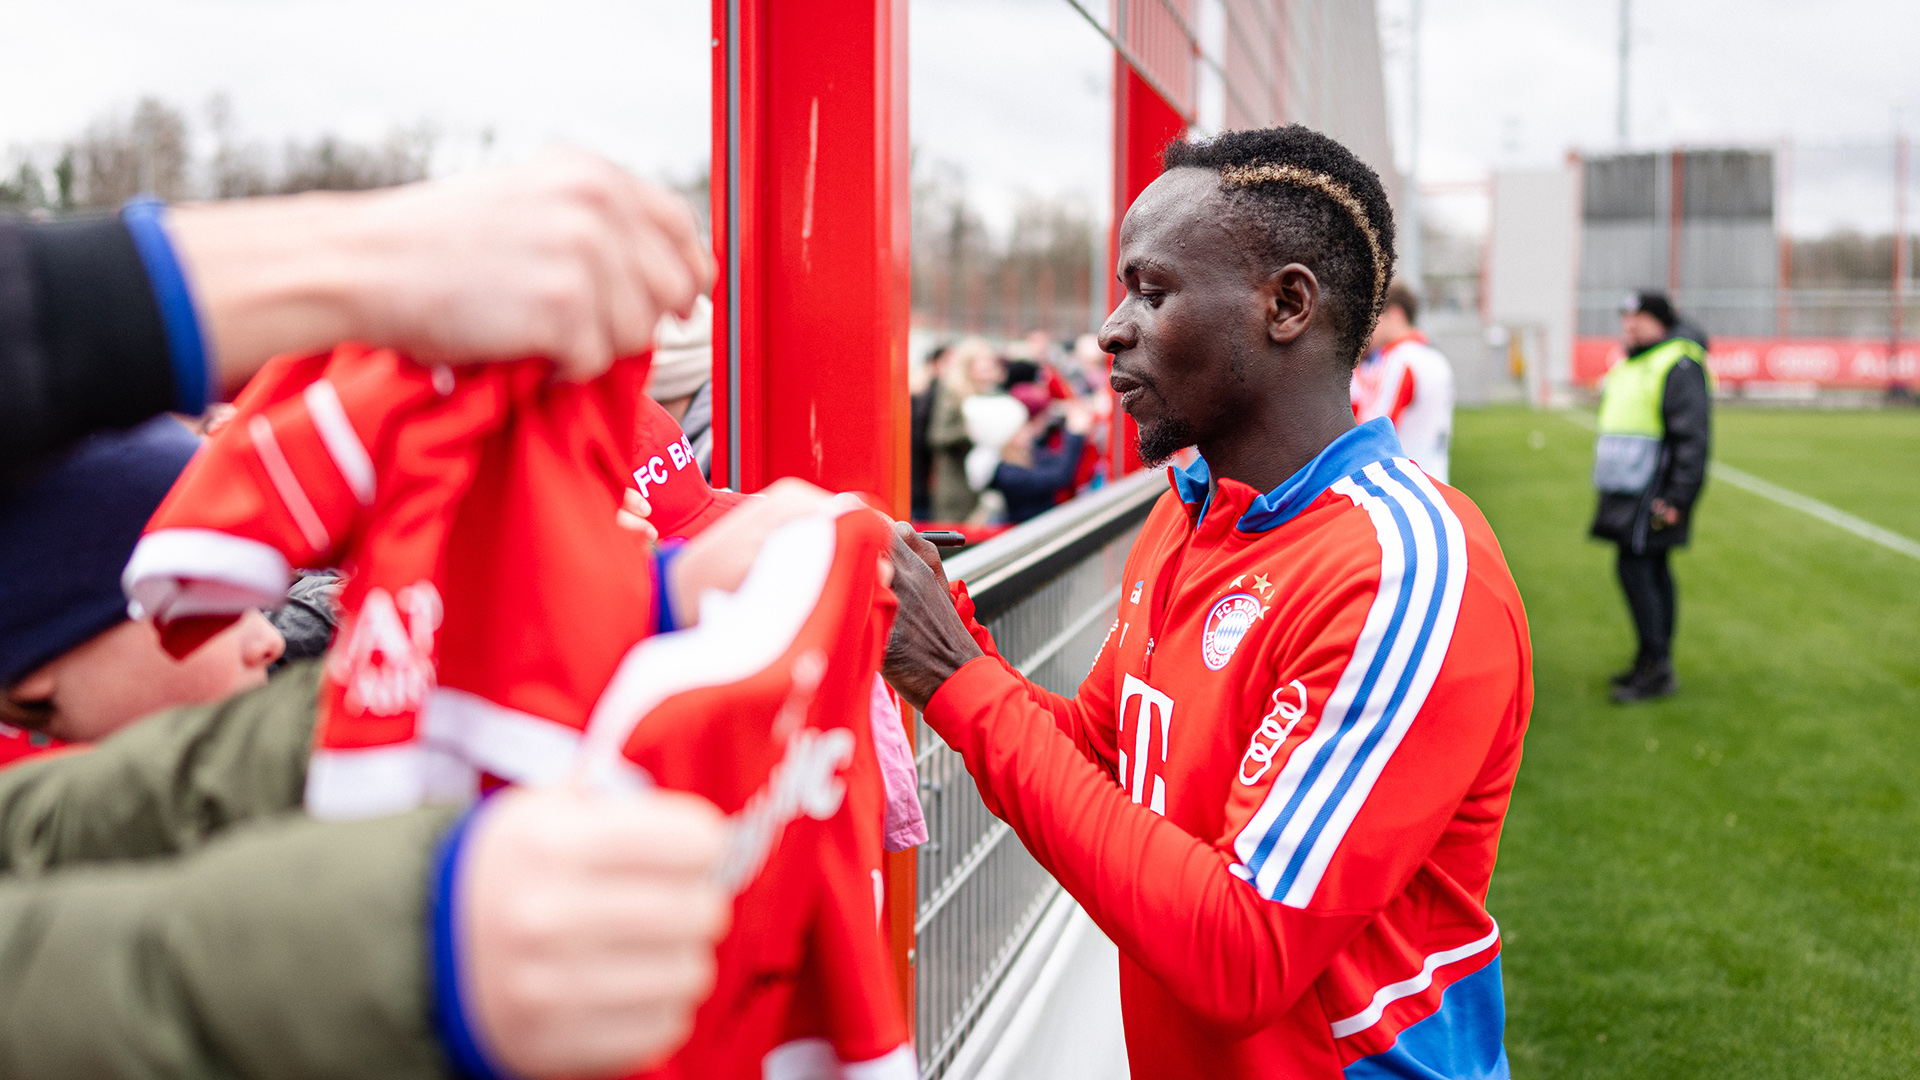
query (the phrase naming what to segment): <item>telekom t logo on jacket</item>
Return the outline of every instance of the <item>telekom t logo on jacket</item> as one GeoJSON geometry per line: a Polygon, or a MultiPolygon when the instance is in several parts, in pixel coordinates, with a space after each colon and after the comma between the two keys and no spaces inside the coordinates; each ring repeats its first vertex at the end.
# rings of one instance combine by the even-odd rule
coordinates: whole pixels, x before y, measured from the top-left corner
{"type": "Polygon", "coordinates": [[[1166,789],[1164,777],[1171,717],[1176,704],[1172,698],[1129,673],[1124,680],[1120,705],[1118,734],[1119,758],[1118,779],[1135,804],[1147,799],[1150,810],[1164,816],[1166,789]]]}

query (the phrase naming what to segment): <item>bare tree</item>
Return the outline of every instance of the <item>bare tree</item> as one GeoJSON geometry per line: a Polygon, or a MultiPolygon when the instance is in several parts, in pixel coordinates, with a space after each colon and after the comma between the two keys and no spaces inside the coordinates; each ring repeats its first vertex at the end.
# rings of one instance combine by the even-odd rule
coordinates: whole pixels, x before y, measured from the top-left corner
{"type": "Polygon", "coordinates": [[[1078,333],[1089,325],[1093,306],[1104,302],[1090,265],[1096,223],[1090,208],[1082,199],[1029,196],[1020,203],[1005,243],[997,242],[970,200],[965,170],[951,162],[916,163],[912,195],[913,235],[913,308],[918,321],[942,327],[1013,335],[1035,329],[1060,337],[1078,333]]]}
{"type": "Polygon", "coordinates": [[[979,289],[974,287],[992,256],[991,239],[980,216],[968,200],[965,170],[952,162],[936,162],[924,167],[916,159],[911,194],[912,236],[912,301],[914,310],[937,324],[959,328],[973,328],[979,316],[979,289]]]}
{"type": "Polygon", "coordinates": [[[209,165],[210,193],[216,198],[250,197],[270,193],[273,187],[265,149],[259,143],[242,143],[236,139],[233,107],[229,96],[223,91],[212,96],[206,107],[208,122],[216,140],[215,150],[209,165]]]}
{"type": "Polygon", "coordinates": [[[237,137],[230,98],[222,92],[208,101],[205,115],[216,142],[212,157],[199,167],[192,158],[187,117],[178,109],[152,96],[143,97],[128,116],[110,115],[93,122],[80,137],[67,144],[53,174],[58,197],[50,201],[37,171],[37,188],[29,188],[25,170],[0,185],[0,205],[22,205],[34,199],[61,209],[112,207],[139,193],[149,193],[171,201],[198,195],[226,198],[317,190],[353,190],[389,186],[423,179],[428,175],[435,135],[426,126],[396,130],[383,141],[363,145],[328,133],[310,141],[289,140],[276,155],[261,143],[237,137]]]}
{"type": "Polygon", "coordinates": [[[73,150],[69,147],[64,149],[62,154],[54,168],[57,193],[57,209],[70,210],[76,206],[76,169],[73,150]]]}
{"type": "Polygon", "coordinates": [[[328,134],[310,143],[288,142],[283,159],[283,170],[274,190],[285,193],[315,190],[357,190],[390,186],[421,180],[427,177],[433,142],[432,132],[422,128],[396,131],[378,145],[357,144],[328,134]]]}
{"type": "Polygon", "coordinates": [[[1852,230],[1841,230],[1821,237],[1793,239],[1791,253],[1792,285],[1798,287],[1824,287],[1885,288],[1893,276],[1895,240],[1887,234],[1868,235],[1852,230]]]}
{"type": "Polygon", "coordinates": [[[10,178],[0,182],[0,206],[17,212],[45,208],[48,204],[47,193],[40,169],[29,159],[23,155],[17,155],[17,164],[10,178]]]}
{"type": "Polygon", "coordinates": [[[1017,326],[1020,330],[1039,329],[1057,337],[1075,334],[1088,327],[1093,286],[1090,263],[1094,226],[1091,212],[1084,202],[1069,198],[1052,199],[1028,195],[1016,211],[1013,227],[999,273],[1012,279],[1002,284],[1001,294],[1018,298],[1012,309],[1003,315],[1003,322],[1017,326]]]}
{"type": "Polygon", "coordinates": [[[113,116],[95,122],[69,149],[76,169],[74,201],[82,207],[107,207],[116,205],[137,194],[147,193],[171,200],[190,195],[188,168],[190,161],[186,119],[180,111],[150,95],[140,100],[129,118],[113,116]]]}

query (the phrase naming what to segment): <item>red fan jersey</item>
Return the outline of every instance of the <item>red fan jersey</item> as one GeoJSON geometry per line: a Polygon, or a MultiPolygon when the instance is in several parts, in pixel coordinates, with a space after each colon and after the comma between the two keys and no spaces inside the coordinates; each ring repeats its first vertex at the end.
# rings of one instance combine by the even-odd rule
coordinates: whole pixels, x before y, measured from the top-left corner
{"type": "Polygon", "coordinates": [[[168,635],[204,617],[282,603],[290,567],[340,566],[348,572],[341,624],[328,656],[306,795],[307,809],[325,818],[358,818],[473,797],[482,771],[520,783],[557,779],[572,763],[589,710],[627,649],[654,625],[650,558],[640,537],[614,524],[629,476],[648,357],[625,358],[590,383],[552,381],[545,360],[459,369],[423,367],[394,352],[348,344],[322,355],[277,358],[260,372],[237,401],[238,415],[191,462],[150,522],[123,575],[128,594],[168,635]]]}
{"type": "MultiPolygon", "coordinates": [[[[277,601],[290,565],[345,564],[345,616],[328,658],[306,798],[317,817],[359,817],[474,795],[483,771],[513,782],[552,782],[580,769],[610,785],[659,784],[708,796],[735,818],[727,882],[739,892],[733,929],[719,948],[717,989],[665,1076],[810,1080],[838,1075],[883,1080],[912,1078],[914,1065],[877,917],[883,800],[869,717],[872,680],[891,623],[892,597],[876,583],[875,564],[891,540],[886,525],[854,499],[772,535],[737,593],[708,593],[695,629],[654,638],[653,560],[637,534],[617,527],[614,514],[658,411],[641,395],[646,359],[623,360],[592,383],[550,383],[540,362],[436,374],[392,353],[345,346],[326,356],[275,361],[241,399],[235,422],[195,459],[153,518],[125,574],[130,593],[163,624],[277,601]]],[[[685,506],[696,521],[718,502],[689,489],[685,506]]]]}
{"type": "Polygon", "coordinates": [[[1117,620],[1077,696],[1067,700],[1028,683],[995,655],[970,662],[945,683],[927,708],[926,720],[965,756],[988,804],[1118,944],[1128,1055],[1135,1077],[1505,1077],[1498,928],[1483,907],[1531,704],[1530,647],[1522,604],[1491,530],[1466,497],[1433,481],[1402,455],[1384,419],[1350,430],[1277,490],[1263,494],[1228,478],[1212,484],[1204,460],[1171,473],[1175,488],[1155,508],[1128,558],[1117,620]]]}
{"type": "Polygon", "coordinates": [[[48,753],[66,749],[74,745],[43,735],[18,728],[8,724],[0,723],[0,769],[48,753]]]}
{"type": "Polygon", "coordinates": [[[892,536],[881,519],[852,496],[842,496],[830,512],[788,524],[770,535],[740,589],[703,597],[697,626],[649,639],[630,651],[593,712],[585,749],[590,777],[605,788],[635,789],[652,783],[705,795],[730,816],[730,843],[721,878],[738,892],[732,929],[718,949],[716,990],[698,1012],[689,1042],[653,1076],[753,1080],[912,1080],[917,1074],[881,928],[882,783],[868,716],[875,671],[892,625],[893,597],[874,577],[892,536]]]}

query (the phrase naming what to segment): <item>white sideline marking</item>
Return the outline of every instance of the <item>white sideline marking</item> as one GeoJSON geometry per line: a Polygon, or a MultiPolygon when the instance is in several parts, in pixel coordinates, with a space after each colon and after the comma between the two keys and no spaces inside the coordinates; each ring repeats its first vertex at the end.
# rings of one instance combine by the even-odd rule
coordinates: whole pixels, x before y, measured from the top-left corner
{"type": "MultiPolygon", "coordinates": [[[[1870,523],[1823,502],[1769,482],[1723,462],[1713,461],[1708,464],[1711,475],[1735,486],[1828,523],[1869,541],[1916,559],[1920,559],[1920,542],[1870,523]]],[[[1564,412],[1560,416],[1589,431],[1596,429],[1593,418],[1582,413],[1564,412]]]]}
{"type": "Polygon", "coordinates": [[[1726,464],[1716,461],[1710,464],[1711,474],[1715,477],[1785,506],[1795,509],[1897,552],[1920,560],[1920,542],[1875,525],[1815,499],[1776,485],[1726,464]]]}

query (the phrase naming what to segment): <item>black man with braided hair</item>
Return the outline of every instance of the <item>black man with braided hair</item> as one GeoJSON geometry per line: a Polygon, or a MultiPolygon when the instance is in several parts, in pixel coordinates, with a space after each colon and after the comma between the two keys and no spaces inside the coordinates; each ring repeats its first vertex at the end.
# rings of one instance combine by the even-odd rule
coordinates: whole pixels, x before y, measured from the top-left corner
{"type": "Polygon", "coordinates": [[[1338,142],[1296,125],[1171,144],[1163,173],[1134,203],[1122,223],[1116,268],[1127,292],[1102,329],[1114,389],[1139,426],[1141,457],[1157,463],[1189,444],[1201,451],[1155,506],[1126,562],[1116,619],[1075,697],[1062,697],[1028,682],[999,656],[961,587],[947,589],[932,550],[902,527],[894,586],[901,602],[885,674],[964,758],[988,805],[1119,946],[1127,1052],[1134,1077],[1506,1077],[1499,932],[1484,903],[1531,705],[1530,649],[1523,605],[1490,528],[1471,502],[1406,459],[1385,420],[1354,426],[1348,383],[1381,308],[1394,261],[1391,211],[1377,175],[1338,142]]]}

